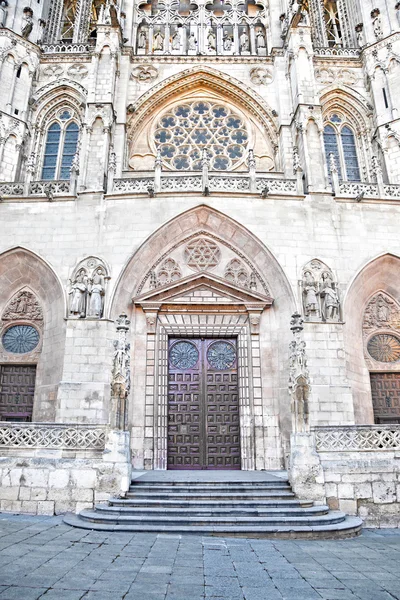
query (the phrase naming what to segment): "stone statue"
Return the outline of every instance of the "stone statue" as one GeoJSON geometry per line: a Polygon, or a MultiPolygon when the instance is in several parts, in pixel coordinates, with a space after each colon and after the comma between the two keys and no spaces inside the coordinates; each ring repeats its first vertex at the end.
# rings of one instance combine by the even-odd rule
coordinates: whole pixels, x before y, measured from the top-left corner
{"type": "Polygon", "coordinates": [[[256,43],[257,51],[266,50],[265,37],[263,32],[262,29],[258,29],[256,35],[256,43]]]}
{"type": "Polygon", "coordinates": [[[197,47],[197,41],[195,37],[194,33],[191,33],[188,39],[188,50],[191,51],[196,51],[197,47]]]}
{"type": "Polygon", "coordinates": [[[320,296],[322,300],[322,314],[323,320],[339,320],[339,314],[340,304],[338,294],[335,288],[335,284],[333,282],[329,273],[322,273],[322,282],[321,287],[320,296]]]}
{"type": "Polygon", "coordinates": [[[172,50],[180,50],[181,42],[180,37],[180,33],[178,29],[173,35],[172,37],[171,44],[172,50]]]}
{"type": "Polygon", "coordinates": [[[311,316],[319,316],[318,300],[317,295],[317,285],[310,270],[304,273],[303,279],[304,313],[307,318],[311,316]]]}
{"type": "Polygon", "coordinates": [[[242,31],[242,32],[239,39],[240,47],[240,51],[243,52],[248,52],[249,50],[249,38],[246,32],[247,31],[242,31]]]}
{"type": "Polygon", "coordinates": [[[372,23],[373,26],[373,30],[376,40],[378,40],[382,39],[383,35],[383,31],[381,17],[379,9],[374,9],[371,13],[372,23]]]}
{"type": "Polygon", "coordinates": [[[361,23],[355,26],[357,43],[360,48],[362,48],[365,44],[363,29],[363,23],[361,23]]]}
{"type": "Polygon", "coordinates": [[[154,50],[157,51],[162,51],[164,48],[164,35],[160,32],[162,31],[157,31],[154,36],[154,50]]]}
{"type": "Polygon", "coordinates": [[[207,39],[208,43],[208,47],[209,51],[215,51],[216,49],[216,37],[213,29],[211,29],[208,34],[207,39]]]}
{"type": "Polygon", "coordinates": [[[143,29],[142,28],[139,32],[138,39],[138,49],[142,49],[145,50],[146,48],[147,38],[146,31],[143,29]]]}
{"type": "Polygon", "coordinates": [[[400,25],[400,2],[396,2],[398,3],[395,6],[396,12],[396,16],[399,27],[400,25]]]}
{"type": "Polygon", "coordinates": [[[223,47],[225,51],[229,51],[232,49],[233,43],[233,38],[227,33],[225,33],[223,39],[223,47]]]}
{"type": "Polygon", "coordinates": [[[21,34],[23,38],[28,39],[31,32],[32,32],[33,26],[33,11],[30,9],[24,9],[24,24],[21,31],[21,34]]]}
{"type": "Polygon", "coordinates": [[[69,294],[71,296],[70,303],[70,307],[69,314],[81,318],[85,318],[86,314],[86,306],[87,292],[88,290],[86,281],[85,272],[82,270],[78,272],[78,273],[75,279],[71,284],[71,288],[69,294]]]}
{"type": "Polygon", "coordinates": [[[0,28],[1,28],[5,27],[7,18],[8,10],[7,11],[8,4],[7,0],[1,0],[0,3],[0,28]]]}
{"type": "Polygon", "coordinates": [[[303,338],[303,321],[300,314],[296,313],[292,315],[291,324],[291,330],[294,337],[289,346],[289,377],[288,386],[291,397],[292,424],[294,432],[304,432],[308,430],[309,424],[309,399],[311,390],[310,383],[309,374],[307,366],[306,345],[303,338]]]}
{"type": "Polygon", "coordinates": [[[94,317],[101,318],[103,315],[103,310],[105,290],[104,285],[104,275],[103,271],[100,266],[95,272],[91,283],[89,289],[89,304],[87,314],[90,317],[94,317]]]}

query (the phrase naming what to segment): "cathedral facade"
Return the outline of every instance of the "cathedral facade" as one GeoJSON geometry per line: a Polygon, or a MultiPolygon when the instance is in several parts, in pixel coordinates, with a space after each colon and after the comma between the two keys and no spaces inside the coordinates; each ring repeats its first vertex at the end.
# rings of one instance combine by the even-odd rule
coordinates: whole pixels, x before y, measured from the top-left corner
{"type": "Polygon", "coordinates": [[[377,0],[147,0],[0,0],[0,430],[1,510],[49,513],[78,510],[125,487],[131,469],[199,469],[290,470],[294,489],[364,518],[372,525],[399,523],[400,481],[400,94],[400,3],[377,0]]]}

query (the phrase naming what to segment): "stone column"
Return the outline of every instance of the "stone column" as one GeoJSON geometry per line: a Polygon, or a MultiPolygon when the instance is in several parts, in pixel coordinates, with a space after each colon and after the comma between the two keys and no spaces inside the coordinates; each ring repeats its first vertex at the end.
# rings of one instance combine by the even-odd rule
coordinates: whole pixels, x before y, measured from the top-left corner
{"type": "Polygon", "coordinates": [[[128,320],[126,314],[121,314],[116,321],[117,339],[114,340],[114,354],[112,371],[110,425],[113,430],[125,431],[127,426],[126,421],[127,414],[126,407],[127,398],[130,390],[130,345],[127,341],[127,333],[129,330],[130,320],[128,320]]]}

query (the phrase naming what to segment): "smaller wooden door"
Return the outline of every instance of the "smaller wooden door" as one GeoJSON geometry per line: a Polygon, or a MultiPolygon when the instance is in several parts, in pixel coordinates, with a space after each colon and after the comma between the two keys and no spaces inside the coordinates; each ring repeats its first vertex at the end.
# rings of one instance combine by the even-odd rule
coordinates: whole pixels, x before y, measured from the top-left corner
{"type": "Polygon", "coordinates": [[[0,368],[0,420],[7,421],[31,421],[32,419],[34,392],[35,388],[36,366],[30,365],[2,365],[0,368]]]}
{"type": "Polygon", "coordinates": [[[395,373],[370,373],[373,406],[375,423],[380,424],[400,424],[400,373],[395,373]]]}
{"type": "Polygon", "coordinates": [[[236,339],[169,339],[168,434],[168,469],[240,469],[240,441],[238,383],[236,339]]]}

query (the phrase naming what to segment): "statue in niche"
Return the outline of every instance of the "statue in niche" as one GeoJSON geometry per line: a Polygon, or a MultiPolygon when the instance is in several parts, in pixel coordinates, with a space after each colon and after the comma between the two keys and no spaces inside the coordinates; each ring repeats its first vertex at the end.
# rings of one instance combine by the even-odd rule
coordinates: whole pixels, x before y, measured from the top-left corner
{"type": "Polygon", "coordinates": [[[98,267],[95,272],[89,287],[89,304],[87,314],[87,316],[100,318],[103,316],[104,298],[105,293],[104,282],[104,273],[102,268],[98,267]]]}
{"type": "Polygon", "coordinates": [[[380,40],[383,36],[383,31],[381,18],[379,9],[375,9],[371,11],[371,14],[373,30],[376,40],[380,40]]]}
{"type": "Polygon", "coordinates": [[[154,36],[154,50],[157,51],[162,51],[164,48],[164,35],[160,32],[162,31],[157,31],[154,36]]]}
{"type": "Polygon", "coordinates": [[[194,33],[191,33],[188,39],[188,50],[191,51],[196,51],[197,47],[197,41],[195,36],[194,33]]]}
{"type": "Polygon", "coordinates": [[[7,0],[1,0],[0,3],[0,28],[4,28],[6,24],[7,16],[8,12],[7,7],[8,9],[8,4],[7,0]]]}
{"type": "Polygon", "coordinates": [[[138,49],[140,49],[145,50],[146,48],[147,38],[146,31],[143,29],[142,28],[139,32],[138,39],[138,49]]]}
{"type": "Polygon", "coordinates": [[[227,33],[225,33],[223,37],[223,47],[225,51],[231,51],[233,44],[233,40],[232,36],[227,33]]]}
{"type": "Polygon", "coordinates": [[[23,12],[24,12],[24,24],[21,30],[21,34],[23,38],[28,39],[31,32],[32,32],[33,26],[33,13],[32,9],[28,8],[25,8],[23,12]]]}
{"type": "Polygon", "coordinates": [[[356,33],[356,37],[357,41],[359,47],[362,48],[365,44],[363,29],[363,23],[359,23],[355,28],[356,33]]]}
{"type": "Polygon", "coordinates": [[[266,50],[265,37],[263,32],[262,29],[258,29],[256,35],[256,43],[257,51],[264,51],[266,50]]]}
{"type": "Polygon", "coordinates": [[[172,37],[171,44],[172,50],[180,50],[181,42],[180,37],[180,33],[178,29],[173,35],[172,37]]]}
{"type": "Polygon", "coordinates": [[[241,34],[239,39],[240,47],[240,51],[243,52],[248,52],[249,50],[249,37],[246,32],[246,31],[243,30],[241,34]]]}
{"type": "Polygon", "coordinates": [[[318,294],[317,285],[311,272],[310,271],[306,271],[303,276],[303,293],[304,313],[307,318],[314,317],[319,317],[319,307],[317,295],[318,294]]]}
{"type": "Polygon", "coordinates": [[[85,318],[86,314],[86,304],[88,288],[87,285],[87,279],[85,271],[82,268],[77,274],[75,280],[71,284],[71,288],[68,294],[71,296],[70,303],[70,307],[69,314],[79,318],[85,318]]]}
{"type": "Polygon", "coordinates": [[[213,29],[211,29],[208,34],[207,39],[208,43],[208,47],[209,51],[215,51],[216,49],[216,37],[215,33],[213,29]]]}
{"type": "Polygon", "coordinates": [[[320,295],[322,302],[322,317],[324,321],[329,320],[333,320],[337,321],[339,317],[340,304],[338,294],[335,288],[336,287],[332,280],[331,276],[328,272],[322,273],[322,281],[321,286],[320,295]]]}

